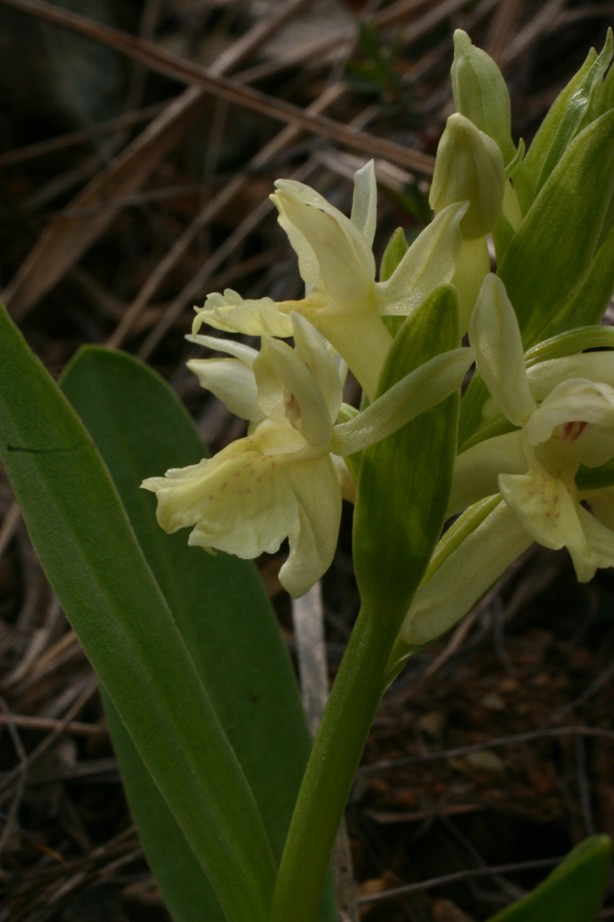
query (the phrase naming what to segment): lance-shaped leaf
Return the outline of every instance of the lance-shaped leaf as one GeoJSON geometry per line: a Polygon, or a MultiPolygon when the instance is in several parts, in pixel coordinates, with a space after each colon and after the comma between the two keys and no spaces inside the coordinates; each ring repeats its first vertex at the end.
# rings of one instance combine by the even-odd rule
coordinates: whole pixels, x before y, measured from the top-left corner
{"type": "Polygon", "coordinates": [[[531,545],[531,539],[502,501],[498,493],[474,504],[459,517],[443,536],[436,549],[425,578],[414,598],[401,627],[398,640],[389,662],[389,671],[391,679],[398,671],[398,667],[411,651],[432,642],[454,626],[474,605],[521,553],[531,545]]]}
{"type": "Polygon", "coordinates": [[[609,228],[604,227],[604,220],[611,215],[610,203],[614,189],[614,109],[596,120],[579,134],[569,146],[550,175],[506,250],[498,271],[517,314],[525,348],[570,327],[595,322],[593,301],[590,296],[578,303],[574,296],[582,286],[590,286],[586,276],[602,239],[608,235],[609,228]]]}
{"type": "Polygon", "coordinates": [[[592,48],[583,65],[557,97],[546,116],[514,178],[524,212],[528,210],[535,198],[577,133],[586,125],[589,115],[594,118],[607,111],[608,99],[602,97],[600,90],[604,76],[612,58],[612,33],[610,29],[600,55],[592,48]],[[601,111],[595,111],[594,103],[595,97],[602,105],[601,111]]]}
{"type": "MultiPolygon", "coordinates": [[[[143,478],[155,470],[200,460],[204,448],[195,426],[171,389],[147,366],[128,355],[90,346],[79,353],[62,378],[62,387],[89,430],[112,475],[143,550],[170,607],[172,614],[254,793],[275,853],[280,853],[310,744],[295,680],[272,610],[253,564],[221,554],[211,555],[187,546],[183,535],[167,536],[156,523],[152,497],[138,488],[143,478]]],[[[176,922],[216,922],[224,917],[199,865],[118,718],[110,714],[111,728],[129,799],[147,856],[176,922]]]]}
{"type": "Polygon", "coordinates": [[[544,922],[548,920],[559,922],[594,922],[601,905],[611,871],[612,861],[612,840],[606,835],[589,837],[574,848],[546,879],[526,896],[505,910],[492,917],[488,922],[544,922]]]}
{"type": "Polygon", "coordinates": [[[269,840],[245,776],[203,686],[159,588],[144,559],[109,474],[78,417],[2,309],[0,316],[0,454],[42,564],[107,692],[188,842],[210,879],[229,922],[252,922],[267,919],[275,866],[269,840]]]}
{"type": "Polygon", "coordinates": [[[598,324],[603,316],[614,290],[614,198],[603,224],[604,235],[593,258],[589,264],[580,282],[570,293],[560,306],[559,315],[563,318],[578,318],[578,324],[598,324]]]}

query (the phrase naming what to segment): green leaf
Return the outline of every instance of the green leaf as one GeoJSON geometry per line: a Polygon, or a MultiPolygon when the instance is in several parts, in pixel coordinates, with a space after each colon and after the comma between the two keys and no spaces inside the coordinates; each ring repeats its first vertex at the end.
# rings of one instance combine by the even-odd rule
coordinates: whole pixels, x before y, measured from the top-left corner
{"type": "Polygon", "coordinates": [[[555,100],[543,121],[514,179],[524,213],[528,210],[537,195],[571,142],[585,124],[589,113],[594,118],[607,110],[596,111],[592,103],[596,97],[601,102],[608,102],[602,96],[603,77],[612,59],[612,33],[609,29],[604,47],[599,55],[592,48],[583,65],[555,100]]]}
{"type": "Polygon", "coordinates": [[[204,916],[208,922],[226,922],[227,918],[201,865],[131,739],[108,695],[103,693],[102,697],[107,724],[120,770],[124,789],[150,869],[155,877],[173,922],[201,922],[204,916]]]}
{"type": "MultiPolygon", "coordinates": [[[[138,488],[145,477],[162,473],[168,468],[197,463],[205,453],[197,430],[171,389],[149,367],[127,355],[89,346],[80,352],[63,377],[62,387],[89,430],[114,479],[144,553],[164,595],[217,714],[238,757],[262,815],[275,854],[279,856],[310,747],[310,742],[294,676],[271,608],[253,564],[224,554],[210,555],[187,544],[185,533],[167,536],[156,522],[154,496],[138,488]]],[[[129,763],[124,775],[132,807],[151,864],[175,918],[201,920],[204,910],[198,884],[199,867],[191,867],[179,829],[173,830],[160,808],[158,789],[147,786],[125,740],[114,733],[120,760],[129,763]],[[192,892],[185,887],[189,879],[197,896],[189,902],[194,908],[192,917],[180,914],[192,892]]],[[[207,919],[217,918],[207,909],[207,919]]]]}
{"type": "Polygon", "coordinates": [[[612,867],[612,841],[607,835],[589,837],[574,848],[540,885],[525,897],[508,908],[492,917],[488,922],[544,922],[548,920],[555,922],[593,922],[601,905],[612,867]]]}
{"type": "Polygon", "coordinates": [[[81,421],[2,309],[0,313],[0,454],[42,564],[99,678],[194,852],[211,881],[229,922],[263,922],[267,917],[276,867],[267,835],[251,791],[159,589],[145,561],[111,479],[81,421]]]}
{"type": "Polygon", "coordinates": [[[607,325],[590,325],[575,328],[545,340],[528,350],[525,355],[526,367],[530,368],[541,362],[573,355],[588,351],[597,350],[601,351],[614,349],[614,327],[607,325]]]}
{"type": "Polygon", "coordinates": [[[602,304],[602,282],[594,296],[579,302],[575,297],[581,289],[590,296],[591,283],[586,279],[600,242],[611,230],[603,226],[614,188],[614,109],[595,121],[577,136],[561,158],[508,246],[498,271],[516,311],[526,348],[569,327],[595,322],[595,304],[602,304]]]}
{"type": "Polygon", "coordinates": [[[562,304],[558,313],[560,318],[568,322],[567,318],[577,318],[577,323],[592,324],[599,323],[607,307],[614,290],[614,210],[610,207],[610,212],[604,223],[605,237],[579,283],[562,304]],[[609,225],[605,222],[610,221],[609,225]]]}

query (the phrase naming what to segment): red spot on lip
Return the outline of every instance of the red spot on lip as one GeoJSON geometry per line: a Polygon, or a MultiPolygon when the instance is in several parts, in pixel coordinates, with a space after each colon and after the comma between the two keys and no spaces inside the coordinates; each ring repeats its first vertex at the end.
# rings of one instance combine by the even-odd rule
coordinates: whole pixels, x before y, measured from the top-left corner
{"type": "Polygon", "coordinates": [[[584,430],[587,425],[586,422],[578,420],[579,421],[571,421],[562,425],[562,432],[563,438],[573,442],[577,440],[584,430]]]}

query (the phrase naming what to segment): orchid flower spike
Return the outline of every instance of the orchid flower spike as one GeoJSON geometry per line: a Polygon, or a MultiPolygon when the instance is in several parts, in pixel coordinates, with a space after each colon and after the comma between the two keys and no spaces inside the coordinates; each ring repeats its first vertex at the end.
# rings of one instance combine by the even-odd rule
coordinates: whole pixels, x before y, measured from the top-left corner
{"type": "Polygon", "coordinates": [[[414,371],[361,412],[344,422],[336,423],[342,404],[343,375],[338,356],[322,336],[301,315],[291,314],[290,321],[295,347],[269,336],[263,336],[260,353],[247,346],[204,336],[192,336],[193,341],[228,354],[229,358],[196,360],[188,363],[201,382],[233,410],[250,421],[247,435],[226,447],[215,456],[185,468],[168,470],[165,476],[147,478],[141,486],[157,494],[157,522],[169,533],[191,526],[189,543],[247,558],[277,551],[286,536],[289,540],[289,555],[280,572],[280,581],[292,596],[302,596],[329,568],[337,544],[342,497],[353,499],[353,484],[343,458],[360,451],[395,431],[415,416],[444,399],[458,387],[472,359],[467,348],[440,355],[414,371]]]}
{"type": "Polygon", "coordinates": [[[208,295],[203,309],[197,309],[193,332],[197,333],[203,323],[221,330],[252,335],[268,335],[285,338],[292,335],[291,313],[297,312],[309,320],[332,344],[347,363],[370,399],[375,396],[379,376],[392,339],[381,317],[388,315],[404,316],[417,307],[434,288],[452,279],[461,245],[459,226],[467,206],[459,202],[443,209],[412,244],[391,277],[385,282],[375,281],[376,267],[372,250],[376,217],[376,187],[374,165],[372,160],[355,174],[352,212],[349,218],[309,186],[290,180],[278,180],[271,199],[279,212],[279,222],[298,258],[299,271],[306,291],[304,299],[276,302],[269,298],[246,300],[232,290],[208,295]]]}

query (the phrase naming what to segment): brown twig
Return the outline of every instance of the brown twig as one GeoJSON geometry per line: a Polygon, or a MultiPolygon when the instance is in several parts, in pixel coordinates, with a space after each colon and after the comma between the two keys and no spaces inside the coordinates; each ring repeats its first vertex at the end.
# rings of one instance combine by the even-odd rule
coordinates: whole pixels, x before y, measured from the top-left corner
{"type": "Polygon", "coordinates": [[[414,151],[393,142],[355,130],[324,116],[309,114],[294,105],[222,76],[159,48],[152,43],[53,6],[40,0],[0,0],[0,2],[95,39],[109,46],[155,71],[189,85],[198,86],[215,96],[270,118],[314,133],[372,156],[383,157],[423,175],[431,176],[434,163],[433,157],[418,151],[414,151]]]}

